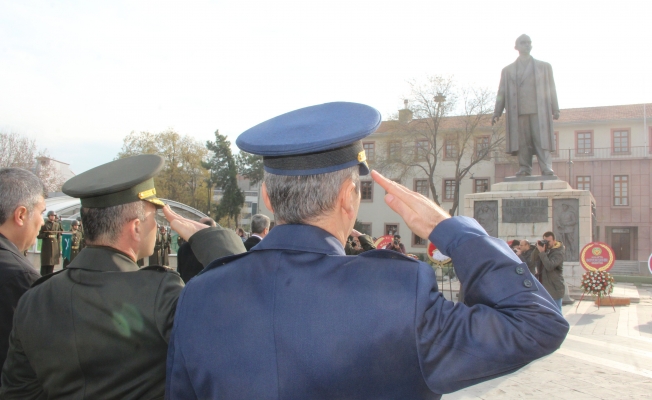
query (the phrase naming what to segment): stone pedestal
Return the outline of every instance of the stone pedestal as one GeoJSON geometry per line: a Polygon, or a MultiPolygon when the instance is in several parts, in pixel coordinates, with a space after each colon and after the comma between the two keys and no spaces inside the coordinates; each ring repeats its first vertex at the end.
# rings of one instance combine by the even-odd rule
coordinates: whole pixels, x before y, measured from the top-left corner
{"type": "Polygon", "coordinates": [[[474,217],[487,231],[492,236],[508,241],[515,239],[527,239],[532,243],[542,238],[543,233],[547,231],[554,232],[556,239],[562,242],[566,248],[564,267],[564,275],[567,285],[578,287],[584,270],[579,263],[579,252],[588,243],[592,241],[592,205],[596,202],[589,191],[572,189],[567,182],[549,177],[541,177],[545,180],[538,180],[534,176],[493,184],[490,192],[470,194],[464,197],[464,215],[474,217]]]}

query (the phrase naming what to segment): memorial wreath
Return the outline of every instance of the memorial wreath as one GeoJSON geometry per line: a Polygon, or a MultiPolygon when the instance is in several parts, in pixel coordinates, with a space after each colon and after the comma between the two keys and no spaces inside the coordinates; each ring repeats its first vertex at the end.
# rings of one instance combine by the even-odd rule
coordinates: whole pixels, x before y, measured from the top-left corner
{"type": "Polygon", "coordinates": [[[597,270],[595,271],[588,271],[583,274],[580,287],[582,288],[585,294],[595,295],[600,297],[609,295],[613,292],[614,279],[612,275],[607,272],[597,270]]]}

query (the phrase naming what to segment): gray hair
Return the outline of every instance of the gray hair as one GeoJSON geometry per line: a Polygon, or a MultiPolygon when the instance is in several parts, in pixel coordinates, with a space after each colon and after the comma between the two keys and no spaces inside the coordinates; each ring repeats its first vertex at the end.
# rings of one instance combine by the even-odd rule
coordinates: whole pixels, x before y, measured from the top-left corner
{"type": "Polygon", "coordinates": [[[251,229],[252,233],[256,233],[258,234],[262,233],[269,228],[270,224],[270,218],[262,214],[257,214],[252,216],[251,225],[251,229]]]}
{"type": "Polygon", "coordinates": [[[32,213],[37,203],[46,197],[46,190],[41,180],[31,172],[24,168],[0,168],[0,225],[4,224],[11,216],[18,207],[23,206],[27,209],[28,214],[32,213]]]}
{"type": "Polygon", "coordinates": [[[84,227],[84,234],[88,242],[92,243],[96,242],[109,243],[114,243],[118,238],[121,233],[123,226],[131,220],[138,219],[142,222],[145,218],[145,212],[144,201],[138,201],[116,206],[101,208],[94,208],[82,207],[81,211],[82,223],[84,227]]]}
{"type": "Polygon", "coordinates": [[[349,168],[324,174],[299,176],[289,176],[277,175],[265,172],[264,181],[267,191],[277,222],[287,224],[306,224],[324,216],[334,209],[336,200],[341,187],[348,179],[352,180],[358,194],[360,189],[359,166],[355,165],[349,168]]]}

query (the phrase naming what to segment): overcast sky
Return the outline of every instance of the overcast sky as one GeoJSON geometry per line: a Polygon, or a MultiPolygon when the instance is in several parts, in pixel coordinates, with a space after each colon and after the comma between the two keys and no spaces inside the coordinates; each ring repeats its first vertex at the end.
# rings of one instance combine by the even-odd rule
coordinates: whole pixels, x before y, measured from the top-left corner
{"type": "Polygon", "coordinates": [[[652,64],[650,19],[652,4],[651,0],[591,1],[456,1],[410,0],[246,1],[10,1],[0,0],[0,130],[30,136],[54,158],[69,163],[76,174],[113,159],[120,149],[123,137],[132,131],[160,132],[169,128],[203,141],[212,139],[216,128],[234,140],[240,132],[269,118],[300,107],[332,101],[357,101],[374,106],[386,117],[403,106],[402,98],[410,92],[406,81],[436,74],[453,74],[459,84],[497,88],[501,69],[517,57],[513,42],[522,32],[532,36],[534,57],[552,63],[561,109],[652,102],[652,84],[649,74],[652,64]]]}

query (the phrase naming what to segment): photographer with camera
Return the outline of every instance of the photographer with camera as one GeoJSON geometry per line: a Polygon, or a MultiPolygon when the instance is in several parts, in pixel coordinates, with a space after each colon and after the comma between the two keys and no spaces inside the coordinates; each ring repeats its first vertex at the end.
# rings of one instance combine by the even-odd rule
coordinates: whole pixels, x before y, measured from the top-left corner
{"type": "Polygon", "coordinates": [[[565,287],[563,275],[563,265],[565,248],[561,242],[555,240],[555,234],[551,231],[543,233],[543,240],[538,240],[536,247],[532,254],[532,259],[538,272],[537,277],[561,310],[562,304],[562,298],[565,291],[565,287]]]}
{"type": "Polygon", "coordinates": [[[390,244],[386,245],[385,249],[391,250],[399,252],[403,254],[407,254],[405,248],[404,244],[401,243],[401,236],[397,234],[395,234],[393,240],[390,244]]]}
{"type": "Polygon", "coordinates": [[[357,255],[367,251],[376,249],[373,239],[368,235],[362,233],[352,228],[351,234],[348,238],[347,242],[345,246],[345,255],[357,255]]]}

